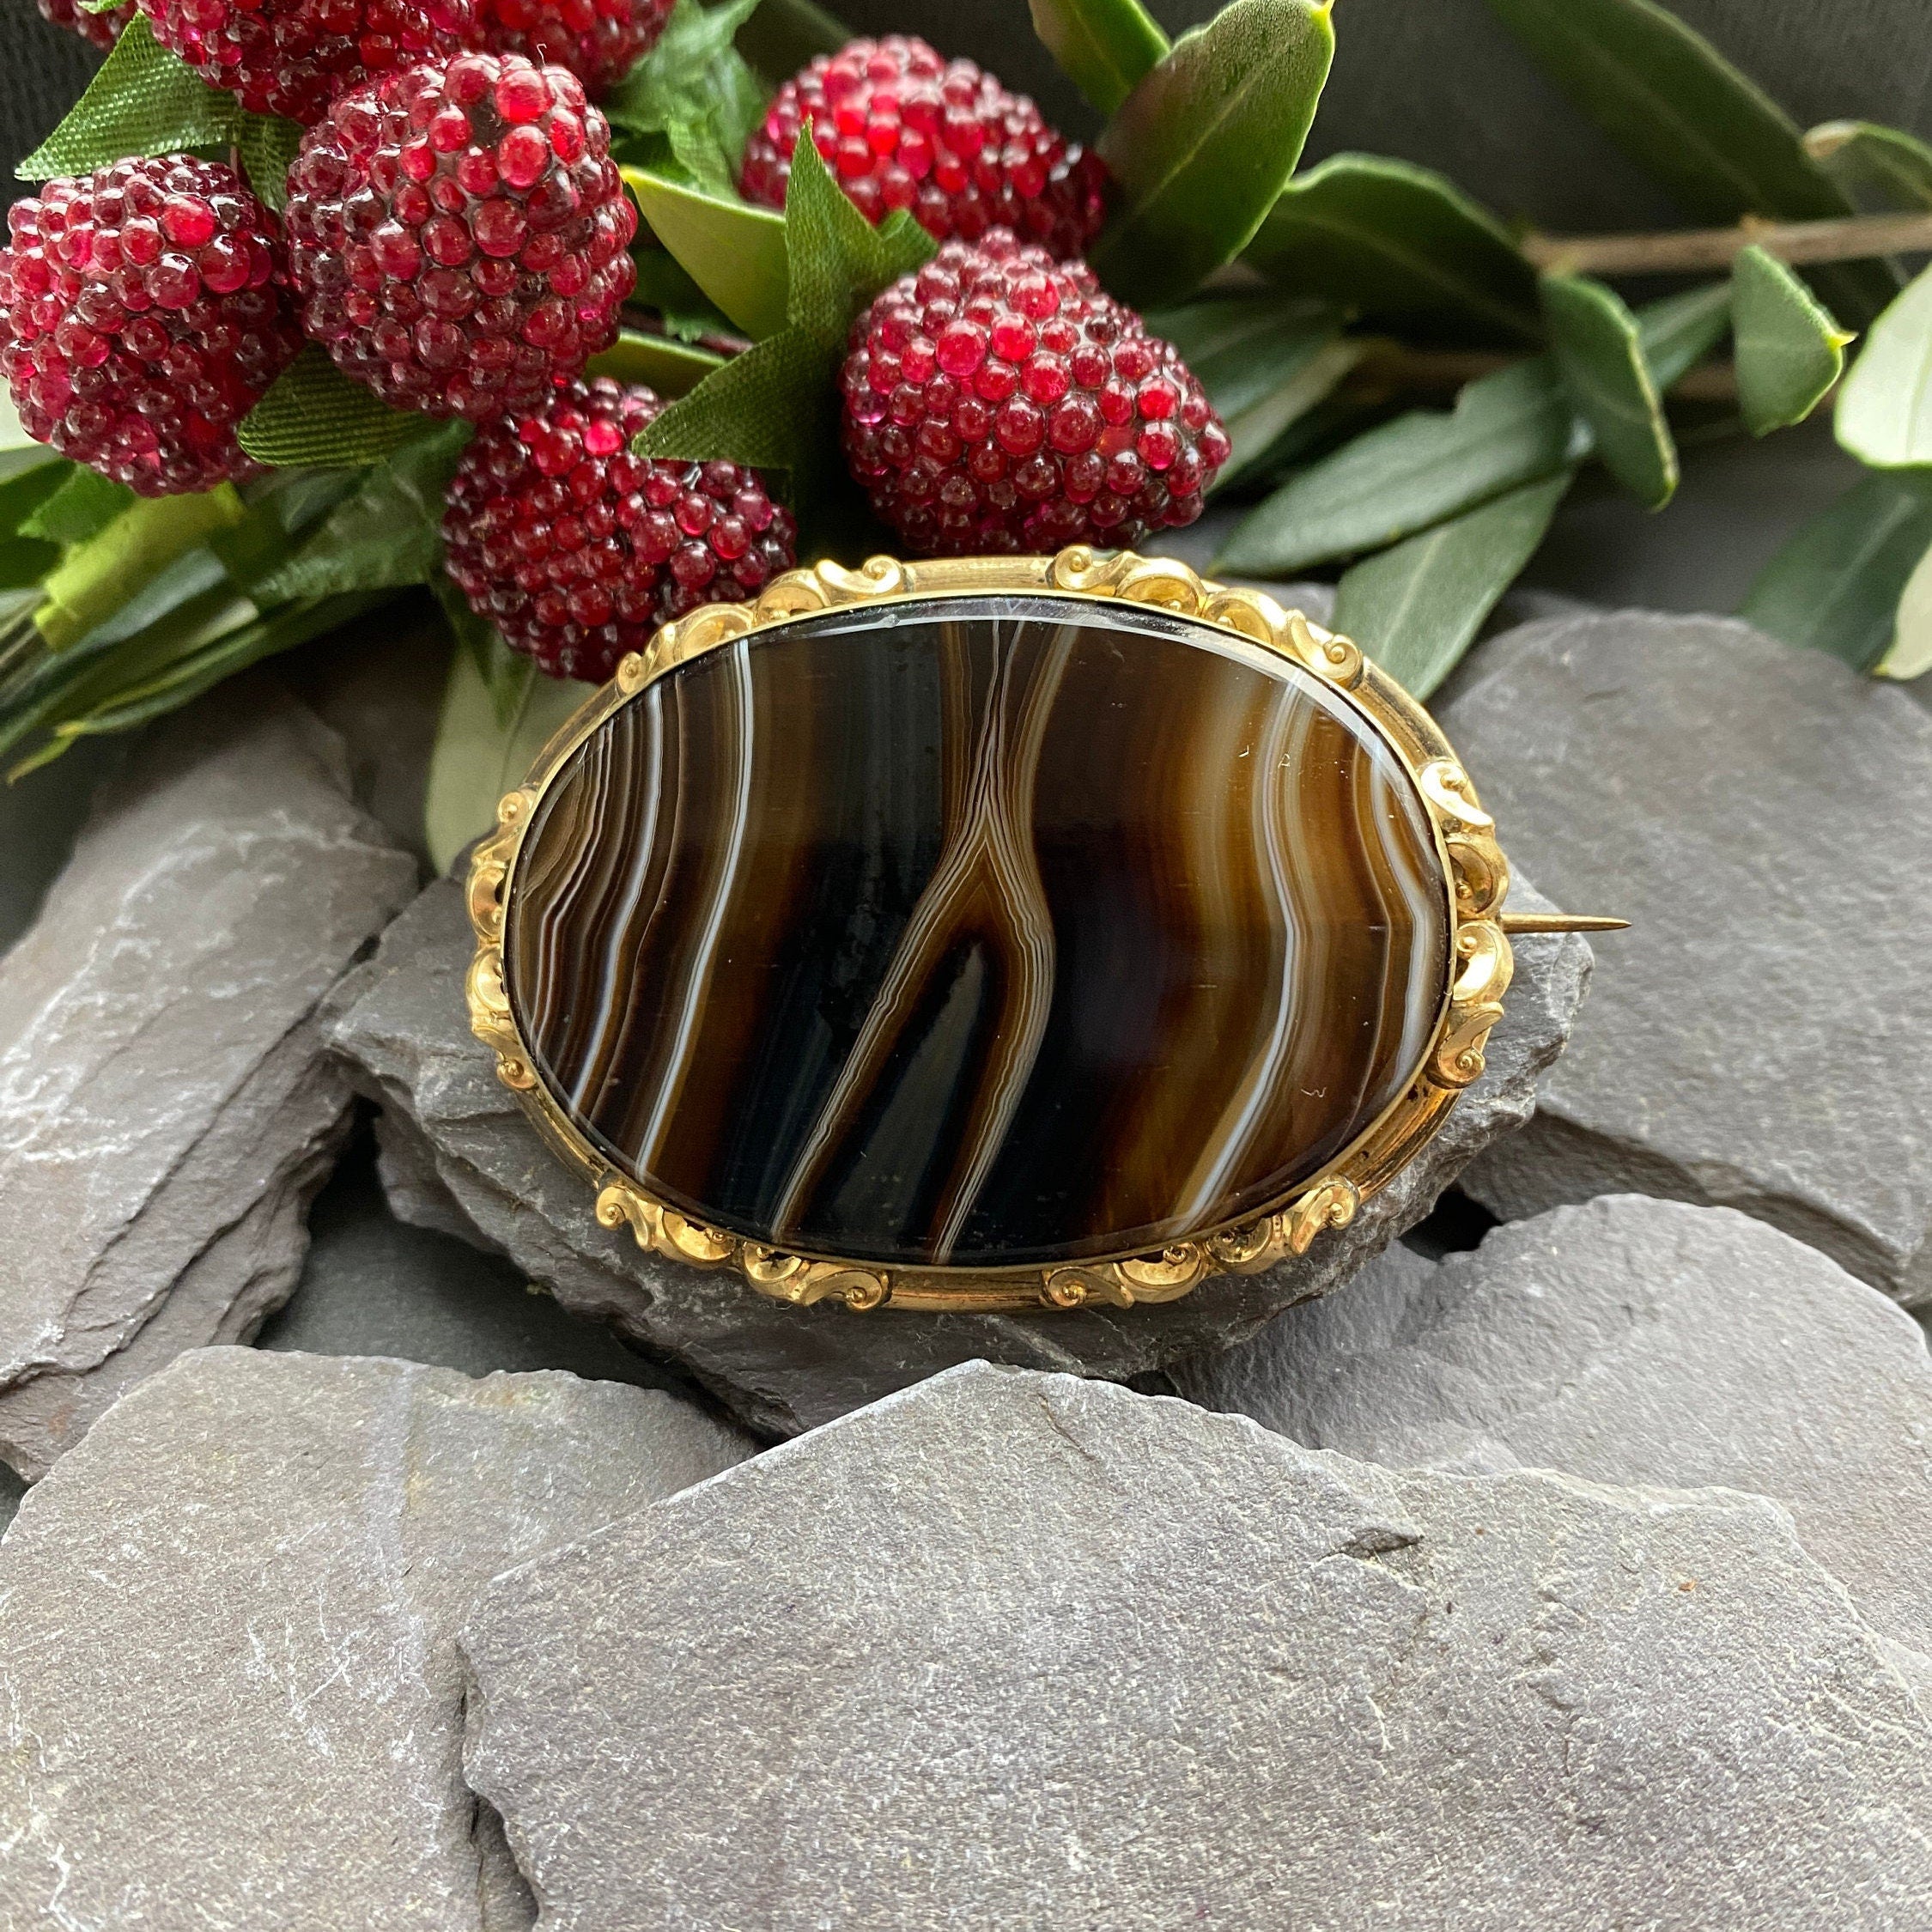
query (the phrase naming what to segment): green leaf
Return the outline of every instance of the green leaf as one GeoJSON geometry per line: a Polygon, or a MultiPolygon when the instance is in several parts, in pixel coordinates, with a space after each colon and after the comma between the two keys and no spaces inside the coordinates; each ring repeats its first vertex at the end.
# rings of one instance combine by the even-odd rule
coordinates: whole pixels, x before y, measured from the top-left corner
{"type": "Polygon", "coordinates": [[[1926,480],[1906,475],[1874,474],[1865,477],[1790,538],[1766,565],[1741,606],[1741,615],[1769,634],[1790,643],[1822,650],[1863,671],[1876,666],[1893,647],[1902,597],[1932,541],[1932,489],[1926,480]]]}
{"type": "Polygon", "coordinates": [[[426,843],[437,871],[446,872],[466,844],[495,827],[497,801],[522,782],[545,742],[597,689],[592,685],[539,676],[524,678],[506,714],[501,714],[489,683],[469,653],[459,650],[453,657],[443,708],[430,761],[425,807],[426,843]]]}
{"type": "Polygon", "coordinates": [[[1387,671],[1418,699],[1427,699],[1468,648],[1492,611],[1535,551],[1575,475],[1567,468],[1551,477],[1516,489],[1357,564],[1344,574],[1339,585],[1333,626],[1355,640],[1387,671]]]}
{"type": "MultiPolygon", "coordinates": [[[[1845,195],[1806,150],[1797,125],[1753,82],[1728,64],[1710,43],[1653,0],[1487,0],[1491,9],[1593,121],[1694,216],[1719,223],[1752,214],[1798,219],[1828,218],[1852,212],[1845,195]]],[[[1877,311],[1896,287],[1895,276],[1881,263],[1865,262],[1818,268],[1812,276],[1839,313],[1863,320],[1877,311]]]]}
{"type": "Polygon", "coordinates": [[[1932,210],[1932,146],[1900,130],[1859,120],[1840,120],[1820,124],[1803,135],[1804,147],[1855,205],[1878,212],[1932,210]]]}
{"type": "Polygon", "coordinates": [[[643,383],[666,398],[681,398],[724,363],[726,358],[690,344],[662,337],[624,331],[611,348],[591,359],[586,374],[609,375],[622,382],[643,383]]]}
{"type": "Polygon", "coordinates": [[[1522,343],[1540,340],[1535,276],[1500,223],[1441,175],[1383,156],[1342,153],[1330,157],[1288,183],[1245,252],[1244,260],[1289,291],[1340,302],[1373,323],[1454,341],[1522,343]]]}
{"type": "Polygon", "coordinates": [[[499,723],[508,723],[524,698],[526,685],[538,672],[533,659],[511,649],[495,627],[473,611],[463,592],[445,573],[438,572],[431,580],[430,588],[444,612],[459,650],[468,654],[489,691],[499,723]]]}
{"type": "Polygon", "coordinates": [[[764,0],[756,11],[739,30],[735,42],[741,54],[775,87],[791,77],[820,53],[835,53],[854,36],[850,29],[812,0],[764,0]]]}
{"type": "Polygon", "coordinates": [[[1730,285],[1719,282],[1695,287],[1644,306],[1635,313],[1643,351],[1656,389],[1665,392],[1716,346],[1731,326],[1730,285]]]}
{"type": "Polygon", "coordinates": [[[312,343],[303,349],[239,426],[238,440],[248,453],[267,465],[353,467],[380,460],[439,426],[416,412],[391,409],[368,390],[339,371],[323,349],[312,343]]]}
{"type": "Polygon", "coordinates": [[[124,484],[89,469],[76,465],[60,484],[18,528],[21,535],[64,545],[80,544],[96,536],[137,501],[136,493],[124,484]]]}
{"type": "Polygon", "coordinates": [[[775,211],[705,192],[650,169],[626,165],[621,172],[652,232],[690,275],[701,290],[738,326],[756,341],[775,333],[785,325],[787,295],[785,217],[775,211]]]}
{"type": "Polygon", "coordinates": [[[258,585],[253,594],[260,604],[428,582],[440,573],[443,548],[440,527],[448,484],[473,430],[469,423],[454,422],[413,442],[369,471],[354,494],[343,501],[293,557],[258,585]]]}
{"type": "Polygon", "coordinates": [[[1789,267],[1755,244],[1741,252],[1733,264],[1731,299],[1740,411],[1753,435],[1803,421],[1841,375],[1845,346],[1851,339],[1789,267]]]}
{"type": "Polygon", "coordinates": [[[59,489],[77,467],[64,460],[29,469],[0,482],[0,590],[14,591],[32,587],[37,592],[41,577],[58,562],[61,550],[57,544],[19,533],[45,500],[59,489]]]}
{"type": "Polygon", "coordinates": [[[1097,274],[1120,298],[1143,307],[1182,300],[1248,245],[1293,171],[1328,72],[1334,45],[1328,0],[1233,0],[1206,25],[1184,35],[1121,105],[1096,145],[1118,182],[1120,204],[1090,256],[1097,274]]]}
{"type": "Polygon", "coordinates": [[[1321,303],[1285,302],[1276,295],[1212,299],[1147,316],[1151,331],[1173,343],[1205,387],[1231,440],[1232,453],[1216,479],[1216,489],[1224,489],[1261,463],[1290,425],[1321,403],[1364,352],[1364,344],[1340,337],[1339,314],[1321,303]]]}
{"type": "Polygon", "coordinates": [[[262,202],[278,213],[287,206],[287,176],[306,130],[299,124],[281,117],[242,113],[236,143],[251,185],[262,202]]]}
{"type": "Polygon", "coordinates": [[[1900,680],[1914,680],[1932,670],[1932,544],[1929,546],[1914,568],[1897,605],[1893,640],[1885,655],[1874,667],[1874,674],[1900,680]]]}
{"type": "Polygon", "coordinates": [[[634,247],[632,254],[638,275],[631,301],[657,313],[666,332],[681,342],[696,342],[707,336],[732,337],[737,333],[733,323],[709,301],[687,272],[666,248],[646,243],[634,247]]]}
{"type": "Polygon", "coordinates": [[[157,43],[144,15],[132,17],[77,103],[39,148],[15,169],[19,179],[39,181],[65,175],[82,174],[127,155],[152,155],[237,142],[245,117],[236,96],[206,85],[187,64],[157,43]]]}
{"type": "Polygon", "coordinates": [[[1556,365],[1579,411],[1593,431],[1597,452],[1617,480],[1651,509],[1661,508],[1674,493],[1680,476],[1678,457],[1656,385],[1643,354],[1637,319],[1617,295],[1600,282],[1581,276],[1546,275],[1540,288],[1556,365]]]}
{"type": "Polygon", "coordinates": [[[1840,445],[1869,466],[1889,469],[1932,464],[1932,268],[1922,271],[1873,324],[1864,345],[1843,384],[1835,410],[1835,432],[1840,445]]]}
{"type": "Polygon", "coordinates": [[[1168,55],[1170,42],[1138,0],[1029,0],[1035,31],[1054,60],[1101,115],[1111,115],[1145,75],[1168,55]]]}
{"type": "Polygon", "coordinates": [[[657,43],[599,102],[612,124],[640,133],[665,135],[676,163],[701,187],[725,199],[734,197],[737,167],[746,139],[763,112],[767,93],[732,42],[734,34],[759,4],[759,0],[726,0],[726,3],[706,8],[694,0],[678,0],[657,43]]]}
{"type": "Polygon", "coordinates": [[[785,217],[788,295],[787,326],[717,369],[653,422],[633,444],[638,454],[699,460],[717,458],[788,474],[791,500],[805,516],[835,515],[843,470],[838,458],[836,374],[852,321],[881,289],[929,259],[937,244],[902,210],[876,229],[836,185],[809,137],[809,126],[799,136],[789,182],[785,217]]]}
{"type": "Polygon", "coordinates": [[[1450,413],[1414,410],[1367,432],[1293,477],[1239,525],[1214,564],[1217,571],[1280,578],[1312,564],[1378,549],[1504,492],[1556,473],[1589,453],[1589,435],[1579,432],[1564,388],[1549,359],[1540,356],[1467,385],[1450,413]]]}
{"type": "Polygon", "coordinates": [[[142,607],[143,598],[162,574],[192,552],[204,548],[212,533],[243,522],[247,511],[232,486],[225,483],[209,492],[155,498],[138,498],[91,538],[71,548],[44,582],[46,599],[36,618],[42,635],[56,650],[82,643],[98,628],[142,607]]]}

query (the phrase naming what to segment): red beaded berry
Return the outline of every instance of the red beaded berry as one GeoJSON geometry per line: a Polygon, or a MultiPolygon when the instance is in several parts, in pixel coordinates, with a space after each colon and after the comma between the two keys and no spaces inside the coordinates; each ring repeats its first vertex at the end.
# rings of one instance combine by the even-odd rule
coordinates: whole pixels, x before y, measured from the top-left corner
{"type": "Polygon", "coordinates": [[[510,56],[469,53],[447,63],[428,63],[350,91],[304,140],[290,174],[287,224],[303,326],[343,369],[392,405],[479,421],[538,405],[617,337],[619,308],[635,282],[629,252],[637,216],[608,157],[609,128],[574,74],[510,56]]]}
{"type": "Polygon", "coordinates": [[[80,6],[77,0],[36,0],[40,14],[51,23],[70,29],[102,49],[112,49],[136,9],[134,0],[125,0],[125,3],[98,12],[91,12],[80,6]]]}
{"type": "Polygon", "coordinates": [[[56,179],[9,209],[9,245],[0,252],[0,366],[27,434],[149,496],[194,492],[255,471],[234,430],[301,347],[273,216],[225,165],[175,156],[120,160],[86,179],[56,179]]]}
{"type": "Polygon", "coordinates": [[[663,407],[651,389],[602,378],[571,384],[540,412],[492,422],[468,445],[450,489],[443,526],[448,572],[477,612],[551,675],[602,683],[626,652],[642,648],[658,626],[701,603],[746,598],[795,562],[795,526],[789,511],[774,503],[756,472],[720,460],[702,463],[635,458],[629,443],[663,407]]]}
{"type": "Polygon", "coordinates": [[[472,44],[498,53],[517,53],[535,62],[565,66],[578,75],[592,100],[605,93],[659,39],[671,10],[673,0],[477,0],[478,17],[472,44]]]}
{"type": "Polygon", "coordinates": [[[157,39],[212,84],[235,93],[250,112],[281,115],[308,125],[319,121],[333,99],[349,86],[436,55],[453,55],[472,42],[474,0],[139,0],[157,39]]]}
{"type": "Polygon", "coordinates": [[[921,556],[1050,550],[1078,540],[1118,547],[1199,517],[1203,493],[1230,453],[1230,442],[1200,385],[1170,343],[1146,332],[1140,317],[1103,292],[1084,263],[1062,264],[997,230],[976,245],[945,242],[926,267],[891,285],[855,324],[842,373],[843,443],[851,473],[868,490],[874,512],[921,556]]]}
{"type": "Polygon", "coordinates": [[[1001,225],[1064,259],[1079,257],[1103,224],[1106,171],[1101,161],[1048,125],[1030,98],[1013,95],[969,59],[945,61],[920,39],[894,35],[878,40],[854,39],[835,55],[819,57],[780,89],[762,125],[748,141],[741,172],[741,191],[748,201],[782,207],[795,145],[803,123],[811,121],[814,143],[848,196],[875,224],[895,209],[907,208],[935,238],[974,240],[1001,225]]]}

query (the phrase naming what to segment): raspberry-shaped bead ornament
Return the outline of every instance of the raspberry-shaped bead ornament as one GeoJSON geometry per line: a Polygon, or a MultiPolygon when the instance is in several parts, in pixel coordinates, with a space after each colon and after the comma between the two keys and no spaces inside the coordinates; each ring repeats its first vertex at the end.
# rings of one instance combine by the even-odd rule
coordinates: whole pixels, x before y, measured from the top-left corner
{"type": "Polygon", "coordinates": [[[112,49],[125,27],[136,10],[134,0],[125,0],[125,3],[98,12],[91,12],[80,6],[77,0],[36,0],[40,14],[52,23],[72,30],[102,49],[112,49]]]}
{"type": "Polygon", "coordinates": [[[659,39],[671,10],[673,0],[477,0],[477,23],[471,44],[492,52],[519,54],[537,63],[562,65],[578,75],[593,100],[605,92],[659,39]]]}
{"type": "Polygon", "coordinates": [[[1080,540],[1118,547],[1199,517],[1204,491],[1230,453],[1230,442],[1200,385],[1170,343],[1147,333],[1139,315],[1103,293],[1084,263],[1063,264],[998,230],[976,245],[946,242],[926,266],[886,289],[854,325],[841,375],[844,447],[851,473],[868,491],[874,512],[919,556],[1050,550],[1080,540]]]}
{"type": "Polygon", "coordinates": [[[28,435],[149,496],[199,491],[256,471],[236,441],[235,427],[301,348],[274,217],[226,166],[178,156],[119,161],[85,179],[56,179],[9,209],[9,244],[0,251],[0,365],[28,435]]]}
{"type": "Polygon", "coordinates": [[[367,84],[342,97],[304,140],[290,173],[287,224],[303,326],[342,368],[392,405],[478,421],[538,405],[617,337],[619,308],[635,282],[629,247],[637,219],[608,155],[609,129],[573,73],[515,58],[472,52],[367,84]]]}
{"type": "Polygon", "coordinates": [[[156,38],[211,84],[237,94],[246,109],[313,125],[335,97],[354,84],[436,55],[453,55],[473,43],[475,0],[139,0],[156,38]]]}
{"type": "Polygon", "coordinates": [[[897,35],[850,42],[836,54],[820,56],[781,88],[744,153],[740,186],[746,200],[781,208],[802,125],[810,120],[814,143],[847,194],[875,224],[896,209],[908,209],[934,238],[975,240],[995,226],[1005,227],[1063,259],[1081,255],[1103,222],[1106,170],[1097,156],[1069,142],[1046,123],[1030,98],[1013,95],[969,59],[945,60],[922,39],[897,35]]]}
{"type": "Polygon", "coordinates": [[[601,683],[627,652],[642,648],[659,625],[702,603],[746,598],[795,562],[795,526],[788,510],[774,503],[756,473],[727,462],[646,459],[631,455],[629,445],[663,406],[650,389],[602,378],[571,384],[542,410],[491,423],[468,444],[449,490],[443,526],[447,569],[474,611],[551,675],[601,683]]]}

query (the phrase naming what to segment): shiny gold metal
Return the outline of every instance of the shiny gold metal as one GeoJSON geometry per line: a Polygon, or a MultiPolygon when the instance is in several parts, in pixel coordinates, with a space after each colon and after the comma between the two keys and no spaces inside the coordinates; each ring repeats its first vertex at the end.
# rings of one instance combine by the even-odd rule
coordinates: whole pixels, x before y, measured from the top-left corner
{"type": "Polygon", "coordinates": [[[759,1295],[803,1308],[829,1301],[853,1310],[1018,1310],[1173,1302],[1217,1273],[1255,1273],[1305,1252],[1322,1230],[1347,1225],[1361,1205],[1421,1151],[1462,1091],[1483,1072],[1485,1041],[1502,1014],[1513,967],[1510,933],[1612,930],[1621,920],[1503,912],[1510,868],[1471,781],[1431,716],[1355,645],[1260,592],[1207,582],[1179,562],[1074,546],[1051,556],[903,562],[879,556],[854,572],[829,562],[777,577],[750,603],[707,605],[661,629],[544,747],[525,783],[500,801],[496,832],[474,848],[467,897],[477,944],[466,987],[473,1032],[496,1054],[499,1078],[517,1095],[547,1140],[597,1187],[596,1218],[608,1229],[629,1228],[644,1250],[687,1266],[731,1268],[759,1295]],[[1452,905],[1452,963],[1431,1048],[1413,1084],[1325,1171],[1264,1214],[1158,1251],[1043,1268],[905,1269],[787,1252],[688,1219],[612,1169],[569,1121],[537,1076],[504,989],[501,940],[520,843],[542,796],[573,751],[616,709],[670,671],[729,641],[808,613],[857,603],[1028,590],[1153,605],[1219,627],[1288,658],[1345,695],[1403,761],[1430,812],[1452,905]]]}

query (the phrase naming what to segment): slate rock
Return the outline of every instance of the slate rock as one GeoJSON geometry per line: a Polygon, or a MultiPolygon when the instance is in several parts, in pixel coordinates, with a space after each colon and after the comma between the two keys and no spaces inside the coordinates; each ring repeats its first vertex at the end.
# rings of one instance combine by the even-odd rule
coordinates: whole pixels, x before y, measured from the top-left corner
{"type": "Polygon", "coordinates": [[[397,1362],[218,1349],[190,1352],[129,1394],[27,1498],[0,1552],[0,1925],[89,1932],[138,1925],[255,1932],[495,1932],[531,1923],[532,1910],[495,1823],[461,1780],[461,1679],[453,1626],[487,1577],[732,1465],[750,1451],[744,1437],[670,1396],[552,1372],[480,1379],[397,1362]]]}
{"type": "Polygon", "coordinates": [[[302,1218],[347,1124],[352,1094],[323,1043],[319,1010],[331,986],[411,895],[416,868],[348,797],[340,742],[266,680],[244,680],[159,727],[108,788],[33,926],[0,963],[0,1458],[35,1479],[117,1395],[188,1347],[246,1339],[295,1285],[306,1241],[302,1218]]]}
{"type": "Polygon", "coordinates": [[[1247,1422],[1088,1381],[977,1366],[939,1376],[490,1582],[464,1624],[470,1782],[496,1808],[550,1932],[802,1932],[818,1928],[1243,1926],[1400,1929],[1643,1926],[1655,1932],[1915,1923],[1932,1892],[1932,1737],[1903,1680],[1774,1504],[1732,1494],[1611,1490],[1550,1473],[1467,1477],[1386,1470],[1299,1448],[1247,1422]]]}
{"type": "Polygon", "coordinates": [[[1851,1273],[1915,1305],[1932,1295],[1932,718],[1900,690],[1725,619],[1622,613],[1532,626],[1488,644],[1443,720],[1500,822],[1509,850],[1565,906],[1629,917],[1634,930],[1610,939],[1589,1027],[1546,1083],[1531,1128],[1475,1165],[1464,1187],[1507,1220],[1606,1193],[1637,1192],[1741,1208],[1820,1248],[1851,1273]]]}
{"type": "Polygon", "coordinates": [[[1685,1487],[1716,1485],[1765,1495],[1789,1509],[1805,1549],[1846,1587],[1867,1622],[1886,1637],[1932,1656],[1932,1596],[1923,1553],[1932,1544],[1932,1353],[1912,1317],[1813,1249],[1739,1212],[1625,1194],[1495,1228],[1477,1250],[1431,1261],[1396,1246],[1366,1269],[1347,1293],[1290,1310],[1237,1348],[1171,1370],[1181,1393],[1210,1408],[1241,1412],[1303,1443],[1382,1464],[1472,1473],[1549,1467],[1606,1483],[1685,1487]]]}
{"type": "MultiPolygon", "coordinates": [[[[1590,951],[1578,938],[1525,939],[1504,1021],[1491,1039],[1488,1072],[1463,1097],[1425,1156],[1364,1206],[1350,1228],[1322,1236],[1306,1255],[1256,1276],[1213,1278],[1179,1303],[1117,1311],[933,1316],[884,1309],[858,1315],[835,1305],[800,1310],[763,1299],[728,1276],[664,1261],[594,1220],[592,1188],[540,1140],[468,1030],[463,979],[475,945],[459,887],[448,880],[432,884],[386,934],[377,957],[344,981],[334,1038],[365,1091],[382,1103],[383,1172],[397,1215],[447,1230],[466,1226],[481,1245],[502,1253],[570,1311],[608,1320],[653,1351],[674,1358],[753,1428],[785,1436],[817,1425],[963,1360],[984,1358],[1123,1380],[1241,1338],[1288,1304],[1332,1288],[1424,1214],[1461,1167],[1481,1148],[1529,1115],[1539,1078],[1562,1048],[1588,981],[1590,951]]],[[[1511,904],[1545,905],[1530,887],[1519,886],[1511,904]]]]}

